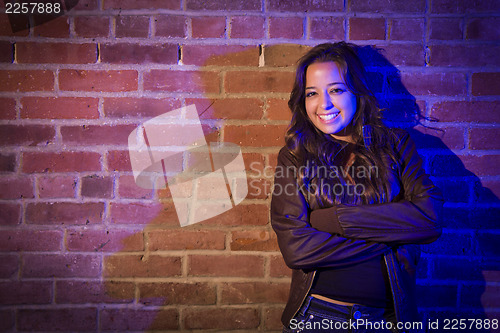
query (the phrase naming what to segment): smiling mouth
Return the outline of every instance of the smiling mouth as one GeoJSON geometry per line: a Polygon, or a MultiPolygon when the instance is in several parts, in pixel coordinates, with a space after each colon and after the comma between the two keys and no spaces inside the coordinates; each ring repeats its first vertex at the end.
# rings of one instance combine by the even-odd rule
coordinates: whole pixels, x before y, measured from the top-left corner
{"type": "Polygon", "coordinates": [[[333,112],[335,113],[321,114],[322,115],[318,114],[318,116],[319,118],[324,121],[328,121],[332,120],[338,116],[339,114],[340,116],[340,112],[333,112]]]}

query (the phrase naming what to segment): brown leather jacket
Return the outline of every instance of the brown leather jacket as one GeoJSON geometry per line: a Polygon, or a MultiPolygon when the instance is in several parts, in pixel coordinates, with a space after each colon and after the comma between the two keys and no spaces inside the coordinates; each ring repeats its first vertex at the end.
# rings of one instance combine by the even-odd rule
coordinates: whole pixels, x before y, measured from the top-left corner
{"type": "Polygon", "coordinates": [[[286,264],[293,270],[289,299],[282,316],[282,323],[287,326],[300,308],[312,285],[316,269],[326,267],[333,268],[361,262],[383,254],[390,281],[396,317],[399,322],[415,322],[419,320],[416,303],[415,291],[416,268],[420,255],[419,244],[434,242],[441,234],[439,217],[443,202],[440,190],[435,187],[424,170],[422,160],[418,154],[414,143],[406,132],[401,130],[393,130],[398,139],[394,145],[399,159],[400,168],[395,168],[389,177],[390,187],[387,203],[363,205],[337,205],[330,208],[320,209],[314,197],[306,194],[298,183],[293,171],[300,167],[286,146],[280,150],[275,177],[275,183],[271,206],[271,224],[277,235],[279,246],[286,264]]]}

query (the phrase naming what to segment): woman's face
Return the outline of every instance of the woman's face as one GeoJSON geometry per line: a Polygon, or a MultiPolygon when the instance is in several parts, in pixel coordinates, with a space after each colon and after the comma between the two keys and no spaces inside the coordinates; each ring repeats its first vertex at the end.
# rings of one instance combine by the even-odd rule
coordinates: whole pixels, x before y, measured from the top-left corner
{"type": "Polygon", "coordinates": [[[306,111],[309,118],[318,130],[326,134],[328,134],[337,139],[347,141],[352,141],[352,128],[351,123],[356,111],[356,96],[348,90],[344,80],[341,74],[339,66],[334,62],[322,62],[309,65],[306,71],[305,104],[306,111]]]}

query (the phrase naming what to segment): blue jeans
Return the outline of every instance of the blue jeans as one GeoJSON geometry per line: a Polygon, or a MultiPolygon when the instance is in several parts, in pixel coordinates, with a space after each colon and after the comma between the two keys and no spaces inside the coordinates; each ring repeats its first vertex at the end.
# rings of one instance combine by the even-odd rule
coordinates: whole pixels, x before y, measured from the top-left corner
{"type": "Polygon", "coordinates": [[[393,324],[396,320],[393,309],[377,308],[358,305],[350,306],[339,305],[308,296],[304,303],[294,318],[290,322],[290,326],[283,329],[283,333],[297,333],[301,332],[314,333],[338,332],[353,333],[375,332],[380,333],[397,333],[398,331],[393,324]]]}

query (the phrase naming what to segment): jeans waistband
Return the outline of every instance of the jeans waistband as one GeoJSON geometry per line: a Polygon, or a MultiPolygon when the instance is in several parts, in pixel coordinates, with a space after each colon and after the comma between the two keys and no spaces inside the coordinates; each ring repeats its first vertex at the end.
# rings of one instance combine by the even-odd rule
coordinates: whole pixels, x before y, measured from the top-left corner
{"type": "Polygon", "coordinates": [[[355,320],[362,319],[370,321],[384,319],[388,319],[393,313],[392,309],[379,308],[360,305],[347,306],[333,303],[318,299],[312,296],[308,296],[299,311],[300,315],[304,316],[308,310],[311,312],[328,317],[333,316],[338,319],[349,320],[355,320]]]}

